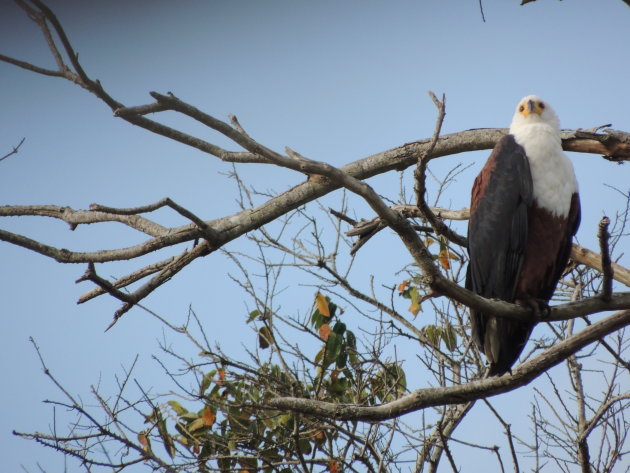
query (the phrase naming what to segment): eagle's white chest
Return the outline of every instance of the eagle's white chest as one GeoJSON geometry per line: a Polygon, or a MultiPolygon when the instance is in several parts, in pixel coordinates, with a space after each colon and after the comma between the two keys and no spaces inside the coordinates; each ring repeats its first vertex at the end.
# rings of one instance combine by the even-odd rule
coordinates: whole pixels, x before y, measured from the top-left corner
{"type": "Polygon", "coordinates": [[[572,163],[562,150],[559,133],[547,124],[538,123],[520,127],[510,131],[515,137],[516,142],[524,148],[529,161],[533,184],[533,195],[538,206],[546,209],[556,216],[567,217],[570,209],[572,195],[577,192],[578,187],[572,163]]]}

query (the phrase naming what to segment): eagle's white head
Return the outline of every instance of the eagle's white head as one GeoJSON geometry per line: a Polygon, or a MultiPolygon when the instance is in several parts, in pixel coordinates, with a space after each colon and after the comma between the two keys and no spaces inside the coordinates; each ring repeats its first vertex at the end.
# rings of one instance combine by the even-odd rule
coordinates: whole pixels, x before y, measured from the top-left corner
{"type": "Polygon", "coordinates": [[[536,95],[528,95],[520,100],[515,111],[510,128],[510,133],[513,133],[522,127],[526,127],[530,125],[546,125],[550,127],[559,135],[560,131],[560,127],[559,120],[556,114],[549,104],[536,95]]]}
{"type": "Polygon", "coordinates": [[[573,193],[577,192],[577,183],[571,162],[563,152],[562,147],[559,119],[549,104],[535,95],[528,95],[522,99],[517,106],[510,128],[510,132],[514,137],[517,143],[523,147],[529,162],[534,190],[534,197],[539,206],[549,210],[552,215],[566,217],[569,212],[573,193]]]}

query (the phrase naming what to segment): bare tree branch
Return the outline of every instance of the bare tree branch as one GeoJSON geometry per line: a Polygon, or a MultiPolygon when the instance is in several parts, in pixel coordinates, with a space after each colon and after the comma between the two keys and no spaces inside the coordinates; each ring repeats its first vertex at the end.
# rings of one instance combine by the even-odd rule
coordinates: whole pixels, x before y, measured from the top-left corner
{"type": "Polygon", "coordinates": [[[625,326],[630,324],[630,309],[616,313],[596,323],[567,339],[549,348],[537,356],[518,366],[511,375],[488,378],[460,385],[437,388],[427,388],[418,390],[392,402],[372,407],[336,404],[309,399],[291,398],[277,398],[269,400],[268,407],[275,409],[286,409],[311,415],[336,419],[353,420],[378,421],[392,418],[428,407],[447,404],[460,404],[510,391],[527,384],[537,377],[587,345],[625,326]]]}
{"type": "Polygon", "coordinates": [[[22,138],[18,145],[14,146],[12,150],[6,154],[4,156],[0,157],[0,161],[1,161],[13,155],[18,153],[19,149],[25,141],[26,137],[22,138]]]}
{"type": "MultiPolygon", "coordinates": [[[[373,236],[382,229],[387,227],[386,223],[378,216],[369,221],[363,220],[353,223],[353,228],[345,233],[349,236],[358,236],[359,238],[350,252],[354,253],[373,236]]],[[[571,254],[571,258],[576,262],[597,270],[603,273],[602,260],[601,255],[579,245],[573,242],[571,254]]],[[[441,218],[451,220],[467,220],[469,217],[469,208],[457,210],[432,208],[432,211],[441,218]]],[[[610,262],[612,279],[616,280],[630,287],[630,270],[627,269],[616,263],[610,262]]],[[[419,209],[415,206],[411,205],[393,205],[392,209],[398,211],[404,216],[408,218],[419,217],[421,216],[419,209]]]]}
{"type": "MultiPolygon", "coordinates": [[[[88,211],[49,205],[0,207],[0,216],[47,216],[68,223],[71,229],[90,223],[117,222],[146,235],[142,243],[126,248],[80,252],[55,247],[0,229],[0,239],[66,263],[88,263],[88,269],[80,281],[90,281],[97,286],[79,298],[80,303],[104,293],[123,301],[110,327],[125,313],[197,258],[206,256],[231,241],[257,229],[248,239],[256,244],[261,256],[243,256],[264,265],[262,275],[251,276],[234,255],[228,253],[245,275],[241,285],[253,299],[256,309],[248,315],[254,333],[261,334],[261,326],[272,334],[270,354],[266,360],[255,348],[248,352],[255,367],[231,360],[220,351],[195,342],[205,358],[201,364],[186,361],[187,370],[199,380],[199,393],[175,381],[190,400],[203,403],[203,415],[182,409],[176,412],[178,434],[167,435],[160,408],[138,385],[153,415],[142,414],[149,427],[141,432],[172,446],[175,439],[188,462],[173,466],[159,459],[141,439],[130,441],[108,401],[93,390],[98,405],[117,431],[97,421],[51,377],[70,402],[61,405],[85,417],[95,434],[68,436],[67,441],[93,437],[100,448],[109,440],[138,455],[127,464],[109,464],[112,469],[147,460],[152,468],[172,472],[189,467],[209,472],[208,460],[228,460],[248,471],[286,465],[309,471],[316,465],[341,466],[351,472],[357,460],[369,471],[388,471],[400,454],[391,449],[403,419],[379,426],[368,424],[363,434],[356,435],[357,420],[381,421],[432,406],[441,406],[437,421],[403,436],[423,448],[415,458],[418,472],[426,461],[435,472],[443,452],[456,472],[455,458],[449,448],[454,430],[477,400],[507,392],[524,385],[567,358],[578,371],[576,352],[590,344],[594,352],[598,341],[613,355],[615,370],[623,366],[621,329],[630,324],[630,293],[612,293],[612,278],[630,286],[629,270],[610,262],[607,229],[601,227],[601,257],[575,245],[573,260],[603,270],[604,294],[551,307],[546,321],[564,321],[602,311],[620,310],[574,334],[551,344],[542,337],[523,363],[509,375],[467,382],[483,373],[483,362],[473,345],[467,325],[464,305],[494,316],[531,320],[531,309],[483,298],[458,285],[463,265],[453,268],[437,265],[421,236],[436,233],[465,248],[467,239],[451,230],[442,220],[466,220],[467,209],[455,211],[429,207],[425,195],[427,163],[442,156],[490,148],[506,133],[506,129],[476,129],[440,136],[445,113],[444,101],[430,94],[439,111],[432,137],[359,159],[340,168],[308,158],[291,149],[276,152],[250,136],[234,115],[224,122],[171,94],[149,93],[155,102],[128,107],[115,99],[85,71],[58,18],[39,0],[16,0],[40,29],[58,69],[53,71],[0,54],[0,60],[39,74],[64,78],[88,90],[125,121],[228,162],[271,164],[304,174],[306,181],[256,207],[242,197],[239,213],[209,221],[167,198],[135,208],[113,208],[94,203],[88,211]],[[427,290],[421,297],[446,296],[439,301],[430,299],[437,322],[418,326],[394,310],[394,300],[389,307],[372,294],[355,288],[335,263],[340,241],[347,242],[336,219],[337,242],[331,255],[325,252],[316,219],[311,219],[314,251],[296,237],[293,249],[274,238],[264,224],[290,218],[292,210],[342,187],[362,198],[377,215],[371,222],[357,222],[340,211],[334,214],[356,228],[347,234],[357,235],[362,245],[382,228],[390,226],[404,244],[422,274],[410,276],[415,289],[427,290]],[[352,308],[362,300],[370,309],[356,311],[378,327],[366,350],[359,354],[355,335],[344,338],[345,323],[323,330],[311,319],[283,315],[275,308],[276,278],[286,262],[270,263],[264,251],[270,249],[295,258],[291,265],[315,274],[332,295],[337,287],[346,291],[352,308]],[[420,389],[409,394],[401,362],[385,350],[392,332],[422,346],[421,362],[435,378],[439,387],[420,389]],[[416,206],[389,206],[365,180],[391,170],[401,170],[416,165],[416,206]],[[184,243],[188,248],[111,281],[99,275],[94,264],[135,258],[184,243]],[[228,138],[236,150],[229,150],[159,122],[168,110],[187,116],[228,138]],[[223,445],[209,456],[195,449],[211,435],[218,445],[229,437],[209,429],[216,420],[205,415],[212,402],[235,433],[254,415],[259,426],[238,431],[239,448],[223,445]],[[261,450],[246,443],[273,425],[289,431],[282,455],[259,462],[261,450]],[[283,323],[316,340],[322,348],[313,359],[276,327],[283,323]],[[144,215],[166,206],[190,222],[178,227],[166,227],[144,215]],[[206,365],[223,370],[212,395],[206,390],[215,375],[206,365]],[[616,331],[619,341],[617,350],[601,338],[616,331]],[[197,422],[198,437],[191,436],[182,418],[197,422]],[[146,278],[145,283],[130,293],[124,288],[146,278]],[[266,289],[262,297],[254,284],[258,276],[266,289]],[[328,356],[335,348],[347,358],[328,356]],[[226,367],[241,374],[225,374],[226,367]],[[347,444],[338,449],[341,435],[347,444]],[[286,415],[287,410],[308,415],[286,415]],[[429,223],[417,225],[413,217],[429,223]]],[[[604,155],[609,161],[630,161],[630,133],[598,128],[563,132],[563,149],[604,155]]],[[[579,428],[584,472],[590,468],[587,437],[597,425],[605,424],[626,396],[614,396],[611,388],[591,419],[587,419],[588,396],[580,390],[579,428]]],[[[108,465],[65,446],[63,437],[35,433],[30,437],[82,460],[87,465],[108,465]]],[[[584,296],[583,283],[595,287],[601,278],[579,266],[573,273],[589,274],[574,293],[584,296]]],[[[519,469],[509,424],[496,414],[506,431],[515,468],[519,469]]],[[[574,327],[572,322],[550,325],[557,336],[559,327],[574,327]]],[[[503,462],[498,447],[483,447],[496,453],[502,470],[503,462]]],[[[161,318],[172,329],[190,336],[186,327],[175,327],[161,318]]],[[[182,354],[169,353],[183,361],[182,354]]]]}
{"type": "Polygon", "coordinates": [[[467,246],[467,239],[457,234],[444,224],[432,211],[426,201],[426,176],[427,164],[431,158],[439,137],[445,117],[445,97],[443,93],[442,100],[438,100],[433,92],[429,92],[430,97],[438,109],[438,115],[433,135],[428,149],[419,155],[414,172],[414,191],[416,195],[416,204],[422,217],[428,221],[438,235],[443,235],[451,241],[463,246],[467,246]]]}
{"type": "MultiPolygon", "coordinates": [[[[571,252],[571,259],[579,263],[603,273],[602,260],[601,255],[574,243],[571,252]]],[[[630,270],[616,263],[612,262],[611,265],[613,279],[629,287],[630,287],[630,270]]]]}
{"type": "Polygon", "coordinates": [[[611,296],[612,292],[613,270],[609,250],[609,240],[610,236],[608,232],[608,228],[610,221],[607,217],[603,217],[599,223],[598,238],[600,247],[602,272],[603,276],[602,291],[601,297],[605,300],[609,300],[611,296]]]}

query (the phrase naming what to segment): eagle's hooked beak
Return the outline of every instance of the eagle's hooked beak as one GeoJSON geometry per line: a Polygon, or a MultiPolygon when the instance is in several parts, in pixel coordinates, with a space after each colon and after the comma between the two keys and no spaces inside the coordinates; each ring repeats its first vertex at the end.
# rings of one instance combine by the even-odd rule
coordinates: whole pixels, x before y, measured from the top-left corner
{"type": "Polygon", "coordinates": [[[544,104],[542,102],[538,102],[533,100],[529,100],[521,104],[519,108],[520,113],[525,117],[532,113],[539,115],[543,113],[544,108],[544,104]]]}
{"type": "Polygon", "coordinates": [[[536,108],[535,102],[533,100],[529,100],[527,103],[527,109],[528,113],[530,113],[535,112],[536,108]]]}

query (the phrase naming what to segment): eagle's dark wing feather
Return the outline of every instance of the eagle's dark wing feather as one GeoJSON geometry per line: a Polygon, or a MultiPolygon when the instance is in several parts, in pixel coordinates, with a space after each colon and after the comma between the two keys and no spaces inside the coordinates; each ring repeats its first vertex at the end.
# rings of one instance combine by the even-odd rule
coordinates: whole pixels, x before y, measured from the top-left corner
{"type": "MultiPolygon", "coordinates": [[[[533,193],[532,179],[528,161],[523,148],[516,143],[512,135],[507,135],[498,142],[481,172],[477,177],[473,186],[468,234],[468,240],[470,261],[467,272],[466,287],[478,294],[488,298],[496,298],[514,303],[515,290],[521,268],[528,235],[528,209],[532,205],[533,193]]],[[[491,374],[499,374],[508,370],[520,352],[514,355],[513,344],[522,345],[520,340],[514,340],[514,336],[527,339],[532,325],[508,319],[499,319],[492,321],[482,313],[471,309],[472,332],[475,342],[491,361],[491,374]]]]}

